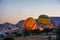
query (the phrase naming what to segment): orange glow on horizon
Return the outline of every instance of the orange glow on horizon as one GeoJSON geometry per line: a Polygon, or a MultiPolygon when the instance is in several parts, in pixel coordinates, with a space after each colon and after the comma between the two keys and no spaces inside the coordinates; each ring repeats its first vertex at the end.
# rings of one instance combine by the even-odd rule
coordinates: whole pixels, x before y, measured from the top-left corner
{"type": "Polygon", "coordinates": [[[18,23],[20,20],[20,18],[7,18],[5,19],[0,19],[0,24],[6,23],[6,22],[14,24],[18,23]]]}

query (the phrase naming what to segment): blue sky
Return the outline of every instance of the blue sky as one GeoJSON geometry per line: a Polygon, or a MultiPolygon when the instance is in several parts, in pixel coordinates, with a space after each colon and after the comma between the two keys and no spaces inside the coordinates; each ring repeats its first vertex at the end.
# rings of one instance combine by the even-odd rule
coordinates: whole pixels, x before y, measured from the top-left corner
{"type": "Polygon", "coordinates": [[[39,15],[44,14],[45,14],[49,16],[60,16],[60,1],[58,0],[0,0],[0,23],[9,22],[14,24],[18,22],[20,20],[21,20],[25,19],[29,17],[33,17],[33,18],[37,19],[39,15]]]}

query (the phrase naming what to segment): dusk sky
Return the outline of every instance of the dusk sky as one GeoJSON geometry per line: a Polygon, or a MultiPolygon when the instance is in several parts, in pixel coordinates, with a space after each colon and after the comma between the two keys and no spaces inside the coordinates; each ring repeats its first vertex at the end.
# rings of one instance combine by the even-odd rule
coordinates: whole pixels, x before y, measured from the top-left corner
{"type": "Polygon", "coordinates": [[[37,19],[39,15],[44,14],[48,15],[49,16],[56,16],[54,17],[60,16],[60,1],[58,0],[0,0],[0,24],[3,23],[7,22],[15,24],[20,20],[21,20],[25,19],[29,17],[34,17],[32,18],[37,19]]]}

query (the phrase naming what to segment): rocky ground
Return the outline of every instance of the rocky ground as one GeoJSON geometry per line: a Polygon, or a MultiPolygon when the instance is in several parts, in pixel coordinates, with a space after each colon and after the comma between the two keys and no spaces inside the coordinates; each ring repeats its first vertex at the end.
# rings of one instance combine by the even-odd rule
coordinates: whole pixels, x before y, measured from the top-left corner
{"type": "Polygon", "coordinates": [[[28,36],[24,37],[16,37],[15,40],[49,40],[45,37],[37,36],[28,36]]]}
{"type": "MultiPolygon", "coordinates": [[[[25,36],[18,37],[14,37],[15,40],[48,40],[48,37],[43,36],[39,35],[35,35],[37,36],[27,36],[23,37],[25,36]]],[[[51,38],[52,40],[54,39],[52,38],[51,38]]],[[[1,38],[0,40],[2,40],[1,38]]]]}

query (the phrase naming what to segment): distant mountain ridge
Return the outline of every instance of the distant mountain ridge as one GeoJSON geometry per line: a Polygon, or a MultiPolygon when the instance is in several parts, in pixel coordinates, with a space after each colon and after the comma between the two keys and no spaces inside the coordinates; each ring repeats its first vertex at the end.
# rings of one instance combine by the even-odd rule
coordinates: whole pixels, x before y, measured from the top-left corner
{"type": "Polygon", "coordinates": [[[58,26],[60,23],[60,17],[50,17],[50,19],[54,22],[55,26],[58,26]]]}

